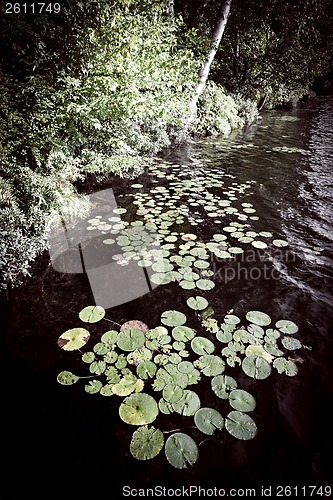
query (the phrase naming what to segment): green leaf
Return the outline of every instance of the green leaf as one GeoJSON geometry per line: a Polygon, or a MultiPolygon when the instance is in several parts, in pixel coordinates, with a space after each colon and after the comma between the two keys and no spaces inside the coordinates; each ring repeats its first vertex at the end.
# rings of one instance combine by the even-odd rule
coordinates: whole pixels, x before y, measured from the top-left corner
{"type": "Polygon", "coordinates": [[[273,356],[266,351],[263,347],[263,346],[250,345],[246,348],[245,353],[247,357],[248,355],[248,357],[252,355],[258,356],[263,358],[270,363],[271,363],[274,358],[273,356]]]}
{"type": "Polygon", "coordinates": [[[88,306],[81,310],[79,314],[79,318],[83,321],[89,323],[94,323],[100,321],[105,315],[105,310],[103,307],[99,306],[88,306]]]}
{"type": "Polygon", "coordinates": [[[208,302],[204,297],[198,296],[194,296],[196,297],[191,297],[187,299],[187,305],[191,308],[195,310],[204,310],[208,306],[208,302]]]}
{"type": "Polygon", "coordinates": [[[166,457],[170,464],[179,469],[183,469],[188,467],[188,465],[192,466],[197,461],[199,452],[196,444],[194,440],[189,436],[183,433],[175,433],[168,438],[165,445],[165,451],[166,457]]]}
{"type": "Polygon", "coordinates": [[[153,427],[143,426],[136,430],[133,434],[130,445],[130,451],[134,458],[141,460],[146,460],[151,459],[158,455],[162,449],[164,445],[164,435],[160,430],[153,427]]]}
{"type": "Polygon", "coordinates": [[[79,349],[85,345],[88,341],[90,337],[90,332],[83,328],[73,328],[65,332],[59,337],[57,342],[58,346],[67,351],[71,351],[79,349]]]}
{"type": "Polygon", "coordinates": [[[182,398],[184,392],[182,388],[180,386],[173,384],[169,384],[164,387],[163,392],[163,397],[166,401],[170,403],[174,403],[178,401],[182,398]]]}
{"type": "Polygon", "coordinates": [[[200,400],[198,395],[194,392],[190,390],[184,389],[182,397],[178,401],[173,403],[173,407],[176,412],[184,416],[193,416],[200,407],[200,400]]]}
{"type": "Polygon", "coordinates": [[[194,362],[194,366],[202,371],[204,375],[209,376],[215,376],[220,374],[224,372],[225,368],[225,363],[219,356],[213,355],[204,355],[194,362]]]}
{"type": "Polygon", "coordinates": [[[242,368],[245,373],[249,376],[255,379],[264,379],[269,376],[271,372],[271,368],[269,363],[263,358],[259,356],[254,355],[250,355],[243,360],[242,364],[242,368]]]}
{"type": "Polygon", "coordinates": [[[57,377],[57,381],[62,385],[72,385],[78,381],[80,377],[77,376],[72,373],[73,372],[67,371],[63,371],[59,373],[57,377]]]}
{"type": "Polygon", "coordinates": [[[280,374],[284,373],[288,376],[293,376],[297,375],[298,371],[297,365],[292,361],[281,357],[274,360],[273,365],[277,370],[280,374]]]}
{"type": "Polygon", "coordinates": [[[276,323],[276,327],[281,331],[286,334],[293,334],[298,332],[298,327],[294,322],[287,320],[280,320],[276,323]]]}
{"type": "Polygon", "coordinates": [[[157,403],[153,397],[145,393],[135,393],[125,398],[123,402],[120,406],[119,411],[120,418],[126,423],[132,425],[143,425],[151,423],[155,420],[157,416],[159,411],[157,403]]]}
{"type": "Polygon", "coordinates": [[[186,315],[181,312],[174,310],[169,310],[164,312],[163,312],[161,316],[161,322],[166,325],[171,327],[175,326],[179,326],[183,325],[186,321],[186,315]]]}
{"type": "Polygon", "coordinates": [[[224,399],[228,399],[231,391],[237,388],[237,384],[236,380],[229,376],[225,375],[216,375],[211,381],[211,386],[213,391],[219,398],[224,399]]]}
{"type": "Polygon", "coordinates": [[[124,351],[133,351],[138,348],[144,345],[145,341],[145,335],[143,331],[138,329],[126,329],[118,333],[117,342],[118,347],[124,351]]]}
{"type": "Polygon", "coordinates": [[[147,360],[142,362],[137,366],[137,374],[141,379],[146,380],[149,378],[151,378],[156,374],[157,368],[156,364],[151,361],[147,360]]]}
{"type": "Polygon", "coordinates": [[[216,430],[221,430],[224,425],[224,420],[221,414],[217,410],[210,408],[201,408],[196,412],[194,416],[194,420],[195,424],[202,433],[209,435],[213,435],[216,430]]]}
{"type": "Polygon", "coordinates": [[[92,380],[86,385],[85,386],[85,391],[90,394],[94,394],[100,392],[101,389],[103,385],[99,380],[92,380]]]}
{"type": "Polygon", "coordinates": [[[260,326],[266,326],[270,324],[271,320],[270,316],[263,312],[259,311],[249,311],[246,315],[246,319],[250,322],[260,326]]]}
{"type": "Polygon", "coordinates": [[[208,339],[207,338],[198,336],[194,338],[191,342],[191,347],[194,352],[199,355],[210,354],[214,352],[215,348],[214,344],[208,339]]]}
{"type": "Polygon", "coordinates": [[[173,336],[175,340],[180,341],[186,342],[194,338],[196,334],[196,333],[192,328],[185,326],[178,326],[172,329],[172,336],[173,336]]]}
{"type": "Polygon", "coordinates": [[[289,350],[296,350],[301,348],[302,346],[301,342],[297,339],[290,337],[283,337],[281,340],[282,346],[289,350]]]}
{"type": "Polygon", "coordinates": [[[254,438],[257,433],[257,427],[253,419],[249,415],[245,414],[240,411],[232,411],[226,416],[225,426],[228,432],[233,436],[238,439],[244,440],[248,440],[254,438]]]}
{"type": "Polygon", "coordinates": [[[229,401],[231,406],[235,409],[244,412],[254,411],[256,404],[255,398],[251,394],[246,391],[238,389],[234,389],[236,390],[231,391],[229,397],[229,401]]]}

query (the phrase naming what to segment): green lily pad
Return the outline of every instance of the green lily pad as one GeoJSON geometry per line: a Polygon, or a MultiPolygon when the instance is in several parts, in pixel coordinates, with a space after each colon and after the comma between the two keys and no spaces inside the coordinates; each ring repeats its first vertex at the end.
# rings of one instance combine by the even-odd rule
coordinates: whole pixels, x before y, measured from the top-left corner
{"type": "Polygon", "coordinates": [[[186,321],[186,315],[179,311],[173,310],[169,310],[164,312],[163,312],[161,316],[161,322],[166,325],[171,327],[183,325],[186,321]]]}
{"type": "Polygon", "coordinates": [[[247,357],[248,357],[252,355],[258,356],[263,358],[270,363],[273,361],[274,357],[264,349],[264,347],[260,345],[250,345],[246,348],[245,353],[247,357]]]}
{"type": "Polygon", "coordinates": [[[225,324],[236,325],[241,321],[239,317],[235,315],[231,314],[227,314],[224,319],[224,322],[225,324]]]}
{"type": "Polygon", "coordinates": [[[153,397],[145,393],[134,393],[124,399],[122,403],[119,408],[119,414],[121,419],[126,423],[132,425],[143,425],[151,423],[155,420],[157,416],[159,411],[157,403],[153,397]]]}
{"type": "Polygon", "coordinates": [[[156,373],[157,369],[157,367],[155,363],[149,360],[148,360],[141,362],[137,367],[137,374],[141,379],[146,380],[153,377],[156,373]]]}
{"type": "Polygon", "coordinates": [[[211,280],[205,279],[200,279],[196,281],[196,285],[199,289],[204,290],[210,290],[214,288],[215,287],[215,283],[211,280]]]}
{"type": "Polygon", "coordinates": [[[154,283],[159,285],[163,285],[171,283],[173,280],[171,276],[166,273],[156,273],[150,276],[150,280],[154,283]]]}
{"type": "Polygon", "coordinates": [[[229,402],[232,407],[236,410],[240,411],[245,412],[253,411],[256,406],[256,400],[251,394],[246,391],[240,389],[236,389],[231,391],[229,395],[229,402]]]}
{"type": "Polygon", "coordinates": [[[173,407],[176,412],[184,416],[193,416],[200,407],[200,400],[198,395],[194,392],[190,390],[185,389],[181,398],[177,402],[173,403],[173,407]]]}
{"type": "Polygon", "coordinates": [[[118,347],[124,351],[133,351],[138,348],[144,345],[145,341],[145,335],[143,331],[138,329],[130,329],[119,332],[117,339],[117,343],[118,347]]]}
{"type": "Polygon", "coordinates": [[[281,331],[286,334],[293,334],[298,332],[298,327],[294,322],[287,320],[280,320],[276,323],[276,327],[281,331]]]}
{"type": "Polygon", "coordinates": [[[205,309],[208,305],[208,301],[203,297],[199,296],[194,296],[196,297],[191,297],[187,299],[187,305],[191,308],[195,310],[201,310],[205,309]]]}
{"type": "Polygon", "coordinates": [[[62,385],[72,385],[78,381],[80,377],[77,376],[72,373],[73,372],[67,371],[63,371],[59,373],[57,377],[57,381],[62,385]]]}
{"type": "Polygon", "coordinates": [[[260,326],[266,326],[270,324],[271,323],[271,319],[269,315],[263,312],[259,311],[249,311],[246,315],[246,319],[250,322],[260,326]]]}
{"type": "Polygon", "coordinates": [[[99,306],[88,306],[81,310],[79,314],[79,318],[83,321],[89,323],[95,323],[101,320],[105,315],[105,310],[103,307],[99,306]]]}
{"type": "Polygon", "coordinates": [[[297,339],[290,337],[285,337],[281,339],[282,346],[289,350],[296,350],[301,348],[302,346],[301,342],[297,339]]]}
{"type": "Polygon", "coordinates": [[[256,248],[261,249],[263,249],[267,248],[267,244],[265,242],[257,240],[255,240],[251,242],[251,245],[256,248]]]}
{"type": "Polygon", "coordinates": [[[183,373],[188,374],[195,369],[192,362],[188,361],[183,361],[179,363],[177,367],[180,372],[183,373]]]}
{"type": "Polygon", "coordinates": [[[95,353],[90,351],[85,353],[82,356],[82,361],[86,363],[91,364],[95,359],[95,353]]]}
{"type": "Polygon", "coordinates": [[[216,335],[217,340],[218,340],[223,343],[227,343],[231,341],[233,337],[233,334],[229,331],[218,331],[216,335]]]}
{"type": "Polygon", "coordinates": [[[151,459],[158,455],[162,449],[164,445],[164,435],[160,430],[153,427],[143,426],[134,432],[131,440],[130,447],[130,451],[134,458],[141,460],[146,460],[151,459]]]}
{"type": "Polygon", "coordinates": [[[269,363],[263,358],[259,356],[255,355],[250,355],[243,360],[242,364],[242,368],[245,373],[249,376],[255,379],[261,379],[259,380],[266,379],[270,375],[271,371],[271,367],[269,363]]]}
{"type": "Polygon", "coordinates": [[[172,404],[167,402],[162,398],[161,398],[158,403],[159,409],[163,414],[170,414],[174,413],[174,410],[172,404]]]}
{"type": "Polygon", "coordinates": [[[120,331],[126,330],[133,329],[141,330],[146,333],[149,330],[148,325],[143,322],[139,320],[131,320],[122,324],[120,328],[120,331]]]}
{"type": "Polygon", "coordinates": [[[90,332],[83,328],[73,328],[65,332],[59,337],[57,342],[58,346],[67,351],[71,351],[79,349],[85,345],[88,341],[90,337],[90,332]]]}
{"type": "Polygon", "coordinates": [[[173,336],[175,340],[180,341],[186,342],[193,339],[195,337],[196,333],[192,328],[185,326],[178,326],[172,329],[172,336],[173,336]]]}
{"type": "Polygon", "coordinates": [[[179,469],[183,469],[188,467],[188,465],[192,466],[197,461],[199,453],[198,447],[193,439],[189,436],[183,433],[175,433],[167,439],[165,446],[165,451],[166,457],[170,464],[179,469]]]}
{"type": "Polygon", "coordinates": [[[215,376],[220,374],[224,372],[225,368],[225,363],[219,356],[213,355],[203,355],[198,359],[194,362],[194,366],[202,371],[203,374],[207,376],[215,376]]]}
{"type": "Polygon", "coordinates": [[[99,392],[103,396],[109,397],[114,395],[113,391],[112,390],[113,384],[109,383],[111,384],[108,383],[101,388],[99,392]]]}
{"type": "Polygon", "coordinates": [[[173,384],[167,384],[163,389],[162,395],[165,400],[166,401],[170,403],[175,403],[181,399],[183,395],[184,391],[183,390],[180,386],[173,384]]]}
{"type": "Polygon", "coordinates": [[[225,426],[229,433],[233,436],[238,439],[244,440],[248,440],[254,438],[257,433],[257,427],[253,419],[248,415],[239,411],[235,410],[230,412],[226,417],[225,426]]]}
{"type": "Polygon", "coordinates": [[[293,376],[297,375],[298,371],[297,365],[292,361],[281,357],[274,360],[273,365],[277,370],[280,374],[284,373],[288,376],[293,376]]]}
{"type": "Polygon", "coordinates": [[[215,348],[214,344],[208,339],[204,337],[196,336],[191,342],[191,347],[194,352],[199,355],[210,354],[214,352],[215,348]]]}
{"type": "Polygon", "coordinates": [[[85,391],[90,394],[94,394],[99,393],[103,385],[99,380],[92,380],[87,384],[85,386],[85,391]]]}
{"type": "Polygon", "coordinates": [[[273,243],[274,246],[279,247],[279,248],[288,246],[288,242],[286,240],[280,239],[274,239],[272,243],[273,243]]]}
{"type": "Polygon", "coordinates": [[[224,399],[228,399],[231,391],[237,388],[237,383],[235,379],[229,376],[225,375],[216,375],[211,381],[211,386],[213,391],[219,398],[224,399]]]}
{"type": "Polygon", "coordinates": [[[205,434],[209,435],[213,435],[216,430],[221,430],[224,425],[224,420],[221,414],[217,410],[210,408],[205,407],[200,409],[195,413],[194,417],[194,421],[199,430],[205,434]]]}
{"type": "Polygon", "coordinates": [[[101,338],[101,342],[102,342],[109,346],[113,346],[116,345],[117,338],[118,336],[118,332],[115,330],[111,330],[104,333],[101,338]]]}

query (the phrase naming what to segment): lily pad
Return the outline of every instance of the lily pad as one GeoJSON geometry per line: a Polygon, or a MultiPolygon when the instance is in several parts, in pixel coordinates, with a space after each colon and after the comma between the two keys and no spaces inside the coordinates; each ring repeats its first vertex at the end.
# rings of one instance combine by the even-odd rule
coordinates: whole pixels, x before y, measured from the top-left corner
{"type": "Polygon", "coordinates": [[[91,380],[93,381],[89,381],[89,383],[85,385],[85,391],[90,394],[94,394],[99,393],[103,385],[99,380],[91,380]]]}
{"type": "Polygon", "coordinates": [[[63,371],[59,373],[57,377],[57,381],[62,385],[72,385],[78,381],[80,377],[77,376],[72,373],[73,372],[67,371],[63,371]]]}
{"type": "Polygon", "coordinates": [[[205,309],[208,305],[208,301],[203,297],[199,296],[194,296],[196,297],[191,297],[187,299],[187,305],[191,308],[195,310],[201,310],[205,309]]]}
{"type": "Polygon", "coordinates": [[[246,348],[245,353],[247,357],[248,357],[252,355],[255,355],[263,358],[270,363],[272,362],[274,358],[270,353],[265,350],[263,346],[259,345],[250,345],[246,348]]]}
{"type": "Polygon", "coordinates": [[[261,379],[259,380],[266,379],[270,375],[271,371],[271,367],[269,363],[263,358],[259,356],[255,355],[250,355],[243,360],[242,364],[242,368],[245,373],[249,376],[255,379],[261,379]]]}
{"type": "Polygon", "coordinates": [[[236,389],[231,391],[229,397],[229,401],[231,406],[235,409],[240,411],[245,412],[253,411],[256,406],[256,400],[251,394],[246,391],[240,389],[236,389]]]}
{"type": "Polygon", "coordinates": [[[246,319],[250,322],[260,326],[266,326],[270,324],[271,323],[271,319],[269,315],[263,312],[259,311],[249,311],[246,315],[246,319]]]}
{"type": "Polygon", "coordinates": [[[113,346],[116,345],[117,338],[118,336],[118,332],[115,330],[111,330],[104,333],[101,338],[101,342],[102,342],[109,346],[113,346]]]}
{"type": "Polygon", "coordinates": [[[225,363],[219,356],[213,355],[203,355],[198,359],[194,362],[194,366],[202,371],[203,374],[207,376],[216,376],[224,372],[225,368],[225,363]]]}
{"type": "Polygon", "coordinates": [[[95,323],[101,320],[105,315],[105,310],[103,307],[99,306],[88,306],[81,310],[79,314],[79,318],[83,321],[89,323],[95,323]]]}
{"type": "Polygon", "coordinates": [[[120,331],[131,329],[143,330],[141,331],[146,332],[149,330],[149,329],[148,325],[139,320],[131,320],[122,324],[120,328],[120,331]]]}
{"type": "Polygon", "coordinates": [[[273,365],[277,370],[280,374],[284,373],[288,376],[293,376],[297,375],[298,371],[297,365],[292,361],[281,357],[274,360],[273,365]]]}
{"type": "Polygon", "coordinates": [[[208,339],[204,337],[198,336],[191,341],[191,347],[194,352],[199,355],[210,354],[214,352],[215,348],[214,344],[208,339]]]}
{"type": "Polygon", "coordinates": [[[124,351],[133,351],[138,348],[144,345],[145,341],[145,336],[143,331],[138,329],[129,329],[125,330],[122,330],[118,335],[117,339],[117,343],[118,347],[124,351]]]}
{"type": "Polygon", "coordinates": [[[173,407],[176,412],[184,416],[193,416],[200,407],[200,400],[198,395],[194,392],[190,390],[185,389],[181,398],[177,402],[173,403],[173,407]]]}
{"type": "Polygon", "coordinates": [[[173,403],[175,403],[181,399],[183,395],[184,391],[183,390],[180,386],[173,384],[169,384],[164,387],[162,394],[166,402],[173,403]]]}
{"type": "Polygon", "coordinates": [[[248,415],[239,411],[235,410],[230,412],[226,417],[225,426],[229,433],[233,436],[238,439],[244,440],[248,440],[254,438],[257,433],[257,427],[253,419],[248,415]]]}
{"type": "Polygon", "coordinates": [[[301,348],[302,346],[301,342],[298,339],[290,337],[285,337],[281,339],[281,341],[282,345],[288,350],[296,350],[301,348]]]}
{"type": "Polygon", "coordinates": [[[164,445],[164,435],[160,430],[153,427],[143,426],[134,432],[131,440],[130,447],[130,451],[134,458],[141,460],[146,460],[151,459],[158,455],[162,449],[164,445]]]}
{"type": "Polygon", "coordinates": [[[204,290],[210,290],[214,288],[215,287],[215,283],[211,280],[205,279],[200,279],[196,281],[196,285],[199,289],[204,290]]]}
{"type": "Polygon", "coordinates": [[[232,325],[237,325],[241,321],[239,317],[235,315],[231,314],[227,314],[224,319],[224,323],[232,325]]]}
{"type": "Polygon", "coordinates": [[[276,327],[281,331],[286,334],[293,334],[298,332],[298,326],[293,322],[289,320],[280,320],[276,323],[276,327]]]}
{"type": "Polygon", "coordinates": [[[219,398],[224,399],[228,399],[231,391],[237,388],[237,383],[235,379],[229,376],[225,375],[216,375],[211,381],[211,386],[213,391],[219,398]]]}
{"type": "Polygon", "coordinates": [[[288,246],[288,242],[286,240],[280,239],[274,239],[272,243],[273,243],[274,246],[279,247],[279,248],[288,246]]]}
{"type": "Polygon", "coordinates": [[[165,451],[166,457],[170,464],[179,469],[183,469],[188,467],[188,465],[192,466],[197,461],[199,453],[197,444],[195,442],[191,437],[186,434],[182,433],[175,433],[167,439],[165,446],[165,451]]]}
{"type": "Polygon", "coordinates": [[[216,430],[221,430],[224,425],[224,420],[221,414],[217,410],[210,408],[205,407],[200,409],[195,413],[194,417],[194,421],[199,430],[205,434],[209,435],[213,435],[216,430]]]}
{"type": "Polygon", "coordinates": [[[67,351],[71,351],[79,349],[85,345],[88,341],[90,337],[90,332],[83,328],[73,328],[65,332],[59,337],[57,342],[58,346],[67,351]]]}
{"type": "Polygon", "coordinates": [[[173,310],[169,310],[164,312],[163,312],[161,316],[161,322],[166,325],[171,327],[183,325],[186,321],[186,315],[179,311],[173,310]]]}
{"type": "Polygon", "coordinates": [[[155,374],[157,370],[157,368],[156,364],[149,360],[148,360],[141,362],[137,367],[137,374],[141,379],[146,380],[153,377],[155,374]]]}
{"type": "Polygon", "coordinates": [[[121,419],[126,423],[132,425],[143,425],[151,423],[155,420],[157,416],[159,411],[157,403],[153,397],[145,393],[135,393],[125,398],[119,408],[119,414],[121,419]]]}

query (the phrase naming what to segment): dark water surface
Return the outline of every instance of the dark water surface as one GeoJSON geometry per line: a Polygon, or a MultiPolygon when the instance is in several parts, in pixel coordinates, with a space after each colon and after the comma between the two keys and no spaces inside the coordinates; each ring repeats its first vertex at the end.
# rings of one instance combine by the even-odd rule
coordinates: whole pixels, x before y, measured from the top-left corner
{"type": "MultiPolygon", "coordinates": [[[[226,138],[208,139],[169,154],[165,159],[175,164],[192,165],[193,159],[214,169],[222,168],[239,182],[254,181],[246,198],[256,208],[259,219],[253,223],[258,231],[272,231],[275,237],[289,241],[288,251],[264,253],[264,259],[249,263],[241,259],[223,275],[211,296],[214,309],[222,315],[232,308],[240,316],[252,309],[266,311],[275,319],[288,318],[299,324],[299,339],[307,347],[297,351],[299,372],[296,377],[274,374],[264,381],[249,380],[240,369],[229,373],[239,380],[239,385],[256,396],[257,406],[252,415],[258,427],[258,436],[250,441],[238,441],[225,432],[222,437],[201,442],[198,462],[190,470],[178,470],[169,465],[163,453],[149,462],[138,462],[129,453],[129,444],[133,430],[118,418],[119,399],[86,394],[81,383],[65,388],[56,382],[59,371],[73,369],[84,375],[87,371],[80,361],[81,353],[61,351],[57,345],[59,334],[79,324],[77,314],[84,307],[95,302],[86,274],[59,273],[52,267],[47,253],[34,263],[31,276],[20,288],[1,295],[2,441],[2,484],[8,480],[10,489],[6,498],[15,499],[32,492],[36,498],[50,498],[56,491],[64,498],[97,498],[103,491],[103,498],[122,498],[122,488],[126,485],[136,488],[199,486],[203,488],[242,488],[237,497],[246,496],[244,489],[255,488],[257,497],[261,496],[261,487],[278,487],[298,487],[297,496],[305,496],[303,487],[332,485],[333,371],[333,270],[332,266],[333,216],[333,100],[324,98],[292,111],[268,111],[253,127],[226,138]]],[[[108,310],[108,316],[121,323],[130,319],[138,319],[155,326],[162,311],[168,309],[185,310],[184,301],[191,294],[172,283],[160,286],[140,298],[108,310]]],[[[158,425],[162,430],[178,427],[191,434],[192,419],[178,416],[159,415],[158,425]]],[[[112,187],[121,206],[122,195],[133,182],[117,179],[102,187],[112,187]]],[[[186,229],[204,236],[212,232],[212,221],[186,229]]],[[[205,384],[201,382],[198,389],[204,407],[210,404],[210,395],[205,384]]],[[[102,333],[96,324],[88,327],[94,340],[102,333]]],[[[137,181],[149,186],[149,177],[145,173],[137,181]]],[[[204,172],[200,166],[192,169],[192,177],[204,172]]],[[[288,489],[279,491],[288,496],[288,489]]]]}

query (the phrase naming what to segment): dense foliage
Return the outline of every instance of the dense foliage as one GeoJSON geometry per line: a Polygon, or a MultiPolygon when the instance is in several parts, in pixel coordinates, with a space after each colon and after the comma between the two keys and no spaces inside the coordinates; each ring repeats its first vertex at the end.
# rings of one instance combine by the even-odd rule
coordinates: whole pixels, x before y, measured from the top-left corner
{"type": "MultiPolygon", "coordinates": [[[[2,99],[0,114],[0,264],[4,276],[3,283],[18,283],[20,275],[27,274],[30,260],[47,245],[47,231],[57,210],[78,215],[83,209],[74,187],[75,182],[87,175],[134,175],[147,165],[152,154],[185,139],[188,132],[184,119],[197,81],[198,71],[209,46],[211,33],[219,14],[219,2],[211,0],[198,4],[184,0],[175,1],[174,12],[170,0],[118,0],[111,5],[107,0],[79,2],[68,0],[61,4],[60,13],[2,15],[0,26],[1,57],[0,64],[0,92],[2,99]]],[[[301,2],[250,0],[243,2],[235,0],[222,44],[212,69],[212,80],[202,97],[192,132],[215,134],[227,133],[253,118],[257,99],[266,94],[269,106],[296,98],[304,94],[315,76],[323,74],[332,67],[330,51],[332,36],[330,28],[331,2],[327,0],[301,2]]]]}

